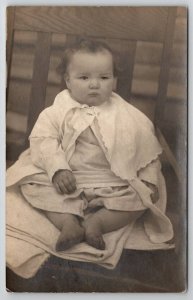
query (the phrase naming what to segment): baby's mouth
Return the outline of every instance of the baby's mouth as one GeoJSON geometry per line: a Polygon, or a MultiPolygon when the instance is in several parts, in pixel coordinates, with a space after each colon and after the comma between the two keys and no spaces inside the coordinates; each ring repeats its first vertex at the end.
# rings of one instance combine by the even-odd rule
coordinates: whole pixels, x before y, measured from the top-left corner
{"type": "Polygon", "coordinates": [[[100,95],[98,94],[100,93],[98,93],[92,92],[94,93],[90,93],[87,95],[95,97],[100,95]]]}

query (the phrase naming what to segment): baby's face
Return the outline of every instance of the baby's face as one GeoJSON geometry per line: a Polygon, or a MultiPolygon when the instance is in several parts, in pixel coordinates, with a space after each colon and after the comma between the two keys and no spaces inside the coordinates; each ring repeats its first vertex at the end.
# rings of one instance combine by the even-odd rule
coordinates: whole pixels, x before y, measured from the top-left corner
{"type": "Polygon", "coordinates": [[[97,106],[103,103],[108,100],[112,92],[114,84],[113,67],[113,62],[111,54],[105,50],[100,52],[94,53],[90,53],[78,52],[73,55],[68,68],[68,72],[66,78],[66,83],[72,97],[78,102],[82,104],[86,104],[90,106],[97,106]]]}

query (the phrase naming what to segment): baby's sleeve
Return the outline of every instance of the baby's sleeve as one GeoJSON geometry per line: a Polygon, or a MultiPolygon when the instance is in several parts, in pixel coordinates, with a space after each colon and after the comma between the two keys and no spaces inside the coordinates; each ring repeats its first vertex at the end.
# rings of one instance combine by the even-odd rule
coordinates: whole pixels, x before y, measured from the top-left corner
{"type": "Polygon", "coordinates": [[[56,138],[53,138],[47,137],[45,138],[31,138],[30,141],[30,146],[31,158],[34,165],[41,168],[46,171],[51,182],[55,172],[62,169],[71,170],[66,160],[65,154],[61,147],[61,146],[56,138]]]}
{"type": "Polygon", "coordinates": [[[51,182],[53,176],[55,172],[61,169],[66,169],[70,170],[69,166],[66,159],[65,154],[61,146],[60,138],[59,133],[60,126],[59,122],[59,118],[57,114],[52,107],[44,110],[40,115],[35,125],[29,138],[30,142],[30,152],[32,161],[34,165],[43,169],[47,173],[51,182]]]}

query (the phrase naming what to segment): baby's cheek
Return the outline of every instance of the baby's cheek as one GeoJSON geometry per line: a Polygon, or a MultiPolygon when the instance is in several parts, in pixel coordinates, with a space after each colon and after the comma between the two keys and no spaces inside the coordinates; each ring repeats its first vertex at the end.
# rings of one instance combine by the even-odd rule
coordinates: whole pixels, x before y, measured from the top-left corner
{"type": "Polygon", "coordinates": [[[113,86],[114,86],[113,82],[111,82],[107,85],[106,90],[107,92],[111,93],[112,89],[113,91],[113,86]]]}

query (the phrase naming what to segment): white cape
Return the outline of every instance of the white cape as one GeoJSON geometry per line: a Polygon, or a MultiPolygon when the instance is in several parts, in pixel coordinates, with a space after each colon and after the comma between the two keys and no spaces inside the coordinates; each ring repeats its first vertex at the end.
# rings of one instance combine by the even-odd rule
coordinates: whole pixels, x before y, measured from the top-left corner
{"type": "MultiPolygon", "coordinates": [[[[173,237],[173,229],[170,221],[165,214],[166,204],[166,198],[165,181],[159,169],[153,171],[148,168],[152,161],[157,159],[162,150],[154,134],[152,123],[148,120],[146,116],[122,99],[117,94],[113,93],[108,106],[104,106],[97,118],[104,144],[108,151],[108,158],[112,171],[118,176],[125,180],[137,191],[141,198],[143,203],[148,209],[142,219],[136,223],[111,233],[106,234],[104,237],[107,247],[104,251],[98,250],[91,247],[84,243],[75,246],[68,250],[59,253],[54,250],[56,241],[59,235],[59,231],[40,213],[31,206],[23,199],[19,187],[23,179],[34,174],[44,172],[42,169],[37,167],[32,163],[29,150],[23,153],[18,160],[7,172],[7,263],[10,268],[19,275],[23,277],[28,278],[34,275],[42,264],[51,254],[67,259],[91,262],[96,263],[108,268],[114,268],[118,262],[122,252],[123,248],[144,250],[163,249],[167,249],[174,246],[165,243],[173,237]],[[159,200],[154,205],[151,200],[151,190],[139,179],[138,172],[143,168],[142,178],[149,182],[157,185],[159,192],[159,200]]],[[[79,108],[81,105],[72,99],[67,91],[63,91],[57,96],[53,105],[42,112],[31,134],[31,138],[50,136],[50,128],[52,131],[52,136],[62,135],[66,116],[70,110],[79,108]]],[[[81,121],[77,114],[73,128],[78,129],[81,121]]],[[[69,137],[69,144],[73,138],[68,132],[64,133],[69,137]]],[[[68,160],[68,152],[66,156],[68,160]]]]}

